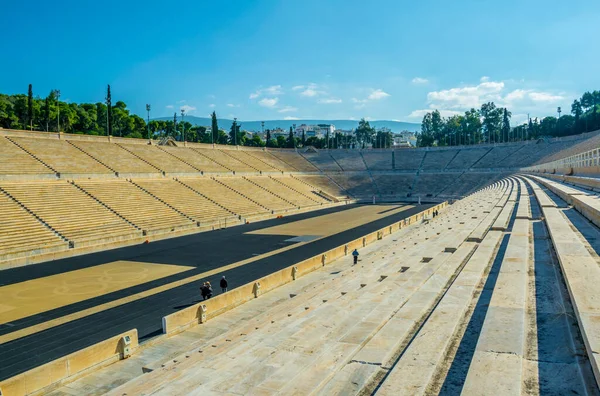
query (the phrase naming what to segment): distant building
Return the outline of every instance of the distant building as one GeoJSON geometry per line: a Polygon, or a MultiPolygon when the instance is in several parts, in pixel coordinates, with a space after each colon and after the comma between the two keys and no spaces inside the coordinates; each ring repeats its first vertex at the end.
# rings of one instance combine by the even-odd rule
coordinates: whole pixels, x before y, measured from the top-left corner
{"type": "Polygon", "coordinates": [[[414,132],[406,131],[402,131],[402,132],[394,134],[393,139],[393,143],[394,147],[416,147],[416,136],[414,132]]]}
{"type": "Polygon", "coordinates": [[[320,132],[320,133],[322,136],[326,136],[328,133],[332,136],[335,130],[335,125],[331,124],[318,124],[317,127],[320,132]]]}

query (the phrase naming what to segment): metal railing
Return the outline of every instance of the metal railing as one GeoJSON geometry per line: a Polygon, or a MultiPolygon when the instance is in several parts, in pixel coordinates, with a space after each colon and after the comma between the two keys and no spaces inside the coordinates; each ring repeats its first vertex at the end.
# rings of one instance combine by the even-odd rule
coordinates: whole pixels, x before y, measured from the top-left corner
{"type": "Polygon", "coordinates": [[[596,148],[591,150],[577,154],[561,159],[537,165],[522,168],[522,170],[529,171],[540,171],[552,169],[577,168],[582,168],[596,166],[600,166],[600,148],[596,148]]]}

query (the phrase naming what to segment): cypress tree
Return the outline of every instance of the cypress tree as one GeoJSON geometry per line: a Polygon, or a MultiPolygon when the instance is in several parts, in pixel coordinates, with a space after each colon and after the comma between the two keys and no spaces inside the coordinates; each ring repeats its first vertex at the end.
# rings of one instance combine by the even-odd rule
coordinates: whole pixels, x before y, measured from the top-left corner
{"type": "Polygon", "coordinates": [[[47,132],[49,131],[50,109],[50,98],[51,94],[45,98],[44,110],[45,126],[46,133],[47,132]]]}
{"type": "Polygon", "coordinates": [[[176,139],[177,133],[178,135],[177,124],[177,112],[174,112],[173,123],[173,135],[176,139]]]}
{"type": "Polygon", "coordinates": [[[504,109],[503,113],[502,130],[502,139],[506,138],[506,141],[508,141],[510,132],[510,119],[511,115],[509,111],[505,108],[504,109]]]}
{"type": "Polygon", "coordinates": [[[213,143],[218,142],[218,122],[217,118],[216,113],[214,110],[211,116],[212,142],[213,143]]]}
{"type": "Polygon", "coordinates": [[[266,147],[270,147],[270,143],[271,137],[270,131],[268,128],[266,131],[266,147]]]}
{"type": "Polygon", "coordinates": [[[113,121],[112,116],[111,92],[110,86],[111,85],[108,85],[107,90],[106,102],[107,108],[107,134],[108,136],[112,136],[113,127],[112,126],[113,121]]]}
{"type": "Polygon", "coordinates": [[[28,96],[27,107],[28,105],[27,112],[27,117],[30,128],[31,131],[33,126],[32,124],[33,122],[33,99],[32,84],[29,84],[28,91],[28,96]]]}
{"type": "Polygon", "coordinates": [[[290,125],[290,129],[287,141],[287,147],[290,148],[295,148],[295,140],[293,134],[293,130],[291,126],[290,125]]]}
{"type": "Polygon", "coordinates": [[[301,137],[302,142],[302,146],[304,146],[306,142],[305,136],[305,132],[303,128],[302,130],[302,139],[301,137]]]}

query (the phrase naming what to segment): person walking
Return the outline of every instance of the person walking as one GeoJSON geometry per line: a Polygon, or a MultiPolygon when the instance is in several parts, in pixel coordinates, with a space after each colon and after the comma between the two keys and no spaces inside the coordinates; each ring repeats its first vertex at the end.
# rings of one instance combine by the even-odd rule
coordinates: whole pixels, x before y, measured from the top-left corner
{"type": "Polygon", "coordinates": [[[357,249],[354,249],[352,253],[353,259],[353,263],[356,265],[358,261],[358,259],[359,253],[357,249]]]}
{"type": "Polygon", "coordinates": [[[227,292],[228,284],[228,283],[225,276],[222,276],[222,278],[220,282],[220,286],[222,290],[223,293],[227,292]]]}
{"type": "Polygon", "coordinates": [[[206,283],[207,299],[209,299],[211,298],[213,294],[213,290],[211,285],[210,282],[207,281],[206,283]]]}
{"type": "Polygon", "coordinates": [[[206,282],[204,282],[202,286],[200,288],[201,295],[204,301],[205,300],[207,299],[208,291],[206,282]]]}

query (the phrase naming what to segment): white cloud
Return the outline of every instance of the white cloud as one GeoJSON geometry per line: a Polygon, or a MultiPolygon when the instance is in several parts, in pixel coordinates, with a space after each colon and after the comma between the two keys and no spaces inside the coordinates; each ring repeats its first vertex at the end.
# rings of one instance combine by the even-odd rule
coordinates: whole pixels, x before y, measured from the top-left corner
{"type": "Polygon", "coordinates": [[[480,107],[482,103],[493,101],[497,103],[501,101],[501,93],[504,89],[504,82],[497,82],[485,81],[476,86],[468,86],[457,88],[453,88],[446,90],[429,92],[427,98],[431,108],[450,109],[464,109],[480,107]]]}
{"type": "Polygon", "coordinates": [[[190,113],[195,111],[196,109],[196,107],[188,105],[184,105],[180,107],[180,110],[184,110],[186,113],[190,113]]]}
{"type": "Polygon", "coordinates": [[[528,92],[527,90],[521,89],[515,89],[509,93],[504,97],[504,101],[507,103],[512,103],[514,102],[523,100],[526,96],[528,92]]]}
{"type": "Polygon", "coordinates": [[[207,107],[213,108],[217,105],[213,104],[209,104],[209,106],[207,107]]]}
{"type": "Polygon", "coordinates": [[[283,93],[281,85],[275,85],[264,89],[263,92],[270,95],[279,95],[283,93]]]}
{"type": "Polygon", "coordinates": [[[316,90],[309,88],[307,88],[307,89],[300,93],[303,96],[309,97],[313,97],[318,95],[318,93],[316,90]]]}
{"type": "Polygon", "coordinates": [[[412,83],[415,84],[426,84],[430,81],[427,79],[419,77],[416,77],[412,79],[412,83]]]}
{"type": "Polygon", "coordinates": [[[306,97],[314,97],[327,94],[328,93],[324,91],[323,87],[315,83],[310,83],[306,85],[299,85],[292,87],[293,92],[294,91],[301,91],[299,95],[306,97]]]}
{"type": "Polygon", "coordinates": [[[480,82],[486,82],[490,80],[490,77],[486,76],[482,76],[480,79],[480,82]]]}
{"type": "Polygon", "coordinates": [[[364,108],[366,103],[373,101],[380,100],[390,96],[392,96],[381,89],[377,89],[375,90],[371,90],[371,92],[368,96],[368,97],[364,99],[360,99],[356,98],[355,97],[351,98],[351,102],[358,104],[353,108],[358,109],[364,108]]]}
{"type": "Polygon", "coordinates": [[[313,83],[310,83],[305,87],[301,89],[305,89],[299,94],[302,96],[309,97],[313,97],[326,94],[317,84],[313,83]]]}
{"type": "Polygon", "coordinates": [[[239,103],[238,105],[229,103],[228,102],[227,107],[236,108],[240,107],[239,103]]]}
{"type": "Polygon", "coordinates": [[[181,104],[186,102],[186,100],[180,100],[176,102],[179,104],[181,104]]]}
{"type": "Polygon", "coordinates": [[[298,110],[298,108],[290,106],[286,106],[277,111],[280,113],[293,112],[299,111],[298,110]]]}
{"type": "Polygon", "coordinates": [[[528,96],[529,96],[529,98],[535,102],[549,102],[549,103],[558,101],[564,99],[564,97],[559,95],[553,95],[549,93],[541,92],[530,92],[528,96]]]}
{"type": "Polygon", "coordinates": [[[279,99],[277,98],[263,98],[257,103],[261,106],[271,108],[275,107],[277,104],[279,99]]]}
{"type": "Polygon", "coordinates": [[[376,89],[378,90],[374,90],[368,97],[369,100],[378,100],[391,96],[391,95],[387,93],[380,89],[376,89]]]}
{"type": "Polygon", "coordinates": [[[317,103],[324,104],[337,104],[342,103],[342,100],[338,98],[329,98],[325,99],[319,99],[317,103]]]}
{"type": "Polygon", "coordinates": [[[285,118],[284,116],[284,120],[298,120],[301,119],[296,117],[290,116],[286,116],[285,118]]]}
{"type": "Polygon", "coordinates": [[[172,105],[167,105],[166,108],[168,109],[172,109],[175,107],[172,105]]]}
{"type": "Polygon", "coordinates": [[[255,99],[263,95],[268,95],[275,96],[283,94],[282,86],[280,85],[274,85],[269,87],[256,90],[255,92],[250,94],[249,98],[251,99],[255,99]]]}

